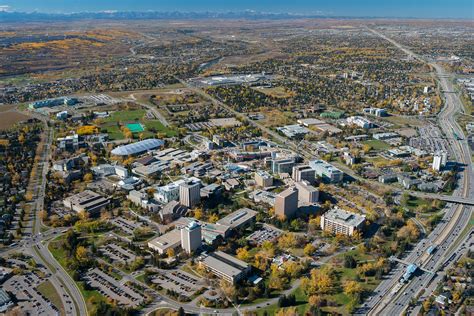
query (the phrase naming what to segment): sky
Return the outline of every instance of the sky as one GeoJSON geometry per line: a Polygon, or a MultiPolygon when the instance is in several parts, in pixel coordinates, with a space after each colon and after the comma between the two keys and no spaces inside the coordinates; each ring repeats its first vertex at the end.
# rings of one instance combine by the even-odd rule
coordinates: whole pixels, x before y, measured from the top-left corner
{"type": "Polygon", "coordinates": [[[106,11],[110,10],[123,11],[145,11],[149,10],[156,11],[208,11],[215,12],[253,10],[263,12],[280,12],[302,14],[313,14],[333,16],[415,17],[420,18],[458,18],[474,20],[474,0],[284,0],[162,0],[0,0],[0,11],[14,11],[29,12],[33,11],[55,13],[63,13],[93,11],[106,11]]]}

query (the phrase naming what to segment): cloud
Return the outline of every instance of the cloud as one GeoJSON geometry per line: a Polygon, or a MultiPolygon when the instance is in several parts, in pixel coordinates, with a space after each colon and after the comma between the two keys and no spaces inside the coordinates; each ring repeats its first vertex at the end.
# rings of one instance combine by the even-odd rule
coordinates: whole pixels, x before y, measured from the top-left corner
{"type": "Polygon", "coordinates": [[[0,5],[0,12],[5,12],[9,11],[11,7],[8,5],[0,5]]]}

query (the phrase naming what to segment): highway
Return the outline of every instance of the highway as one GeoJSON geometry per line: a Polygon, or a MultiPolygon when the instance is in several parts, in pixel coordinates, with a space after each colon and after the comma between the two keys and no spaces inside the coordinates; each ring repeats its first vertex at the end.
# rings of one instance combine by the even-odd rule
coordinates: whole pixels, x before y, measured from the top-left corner
{"type": "MultiPolygon", "coordinates": [[[[368,29],[373,33],[388,41],[408,55],[423,62],[427,63],[435,69],[437,74],[442,91],[449,91],[444,93],[445,106],[438,116],[438,122],[445,135],[456,140],[450,143],[456,160],[465,166],[460,176],[459,185],[452,196],[471,201],[474,197],[472,178],[473,174],[471,156],[467,142],[461,139],[457,139],[454,134],[463,135],[462,130],[455,120],[455,114],[464,108],[457,94],[448,92],[454,90],[451,82],[443,69],[434,63],[430,63],[398,43],[377,31],[368,29]]],[[[420,241],[404,259],[407,262],[414,263],[426,270],[436,271],[442,267],[452,254],[449,247],[456,242],[460,234],[466,226],[471,215],[471,207],[463,205],[449,203],[441,223],[424,239],[420,241]],[[428,255],[426,249],[432,245],[437,245],[437,249],[432,255],[428,255]]],[[[376,289],[373,296],[368,299],[361,309],[359,309],[358,314],[380,315],[401,315],[407,308],[410,302],[414,298],[423,290],[429,286],[431,281],[435,278],[435,274],[427,273],[417,273],[406,285],[398,282],[404,271],[404,266],[398,264],[394,270],[376,289]]]]}

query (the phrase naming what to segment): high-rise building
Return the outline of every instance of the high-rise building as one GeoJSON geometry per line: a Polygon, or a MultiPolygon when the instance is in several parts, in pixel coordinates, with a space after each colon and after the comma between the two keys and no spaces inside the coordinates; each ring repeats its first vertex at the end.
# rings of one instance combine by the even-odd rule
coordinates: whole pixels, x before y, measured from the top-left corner
{"type": "Polygon", "coordinates": [[[181,228],[181,245],[183,249],[186,253],[190,254],[194,252],[201,247],[202,242],[202,238],[201,227],[196,221],[192,221],[187,225],[181,228]]]}
{"type": "Polygon", "coordinates": [[[179,198],[180,204],[181,204],[190,208],[194,207],[196,205],[200,202],[200,186],[201,186],[200,182],[194,181],[188,181],[179,185],[179,198]]]}
{"type": "Polygon", "coordinates": [[[298,199],[300,203],[307,204],[313,204],[318,202],[319,198],[319,190],[313,186],[308,183],[310,182],[304,181],[300,182],[296,182],[295,185],[298,191],[298,199]]]}
{"type": "Polygon", "coordinates": [[[255,173],[255,180],[257,185],[263,187],[269,187],[273,185],[273,178],[269,173],[259,170],[258,169],[255,173]]]}
{"type": "Polygon", "coordinates": [[[434,154],[432,166],[433,170],[438,171],[439,171],[444,167],[446,166],[447,160],[447,152],[443,151],[439,151],[441,152],[437,152],[434,154]]]}
{"type": "Polygon", "coordinates": [[[308,165],[301,165],[297,166],[294,166],[292,170],[292,179],[297,182],[306,181],[307,181],[311,184],[315,182],[315,170],[313,169],[308,165]]]}
{"type": "Polygon", "coordinates": [[[294,187],[290,187],[276,196],[274,210],[275,208],[275,215],[282,219],[291,218],[295,214],[298,208],[298,190],[294,187]]]}

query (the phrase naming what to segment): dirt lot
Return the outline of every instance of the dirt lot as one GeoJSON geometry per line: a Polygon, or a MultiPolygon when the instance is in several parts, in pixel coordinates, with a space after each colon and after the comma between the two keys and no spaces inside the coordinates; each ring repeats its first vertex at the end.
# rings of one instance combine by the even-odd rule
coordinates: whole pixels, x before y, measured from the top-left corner
{"type": "Polygon", "coordinates": [[[29,117],[28,116],[18,112],[11,111],[5,112],[7,111],[3,112],[0,111],[1,112],[0,117],[0,130],[5,130],[10,128],[13,126],[17,123],[28,119],[29,117]]]}

